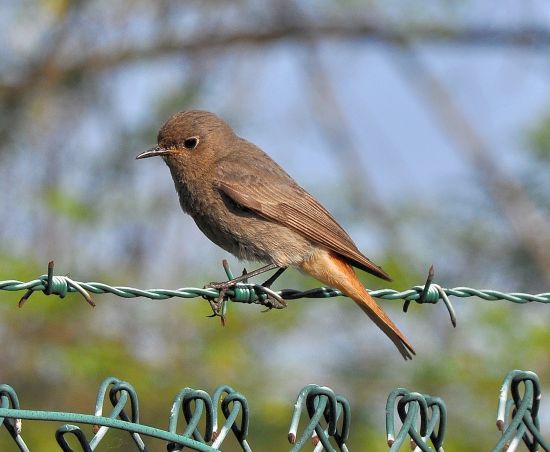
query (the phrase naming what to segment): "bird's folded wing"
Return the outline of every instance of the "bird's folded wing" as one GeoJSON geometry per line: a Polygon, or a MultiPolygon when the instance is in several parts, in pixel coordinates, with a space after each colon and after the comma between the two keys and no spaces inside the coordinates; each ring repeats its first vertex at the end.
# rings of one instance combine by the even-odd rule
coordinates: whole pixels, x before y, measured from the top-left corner
{"type": "Polygon", "coordinates": [[[248,175],[233,175],[233,177],[225,177],[217,183],[217,188],[234,202],[263,216],[295,230],[305,237],[341,255],[353,265],[385,280],[391,280],[384,270],[375,264],[362,254],[348,235],[325,208],[318,203],[315,199],[295,183],[290,177],[282,182],[268,176],[266,181],[258,176],[248,175]]]}

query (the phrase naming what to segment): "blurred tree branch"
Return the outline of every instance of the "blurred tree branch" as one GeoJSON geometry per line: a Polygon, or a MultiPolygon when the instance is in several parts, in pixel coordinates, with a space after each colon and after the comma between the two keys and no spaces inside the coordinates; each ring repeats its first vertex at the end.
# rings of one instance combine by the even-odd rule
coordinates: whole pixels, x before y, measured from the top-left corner
{"type": "Polygon", "coordinates": [[[114,51],[94,51],[84,52],[71,60],[57,61],[55,54],[58,44],[66,35],[66,28],[62,27],[50,37],[50,42],[38,63],[33,63],[26,76],[19,77],[17,82],[10,84],[0,84],[0,95],[4,97],[18,95],[34,85],[37,80],[44,82],[54,82],[83,71],[97,71],[133,61],[160,57],[171,54],[203,52],[224,49],[235,46],[261,46],[284,40],[304,41],[334,39],[367,39],[375,42],[399,44],[407,42],[426,43],[445,45],[508,46],[535,49],[545,49],[550,43],[550,30],[542,27],[496,28],[473,26],[450,26],[434,24],[399,25],[383,23],[379,21],[356,21],[348,19],[342,22],[332,21],[325,23],[299,22],[283,20],[267,28],[231,31],[226,33],[212,32],[194,33],[192,38],[185,40],[178,40],[163,29],[162,37],[149,47],[119,48],[112,46],[114,51]]]}
{"type": "Polygon", "coordinates": [[[341,167],[345,175],[344,180],[353,181],[348,187],[351,203],[355,211],[361,212],[360,215],[371,214],[375,219],[387,241],[398,249],[400,234],[393,217],[381,200],[376,188],[370,181],[367,169],[362,164],[361,152],[366,152],[358,146],[354,139],[346,118],[345,113],[330,76],[320,57],[316,43],[312,42],[311,47],[304,62],[303,67],[310,80],[309,91],[320,126],[319,129],[331,145],[327,147],[333,151],[335,160],[341,167]]]}
{"type": "MultiPolygon", "coordinates": [[[[367,215],[376,219],[376,224],[380,226],[380,231],[388,244],[392,244],[396,250],[400,248],[400,233],[392,216],[381,200],[376,188],[370,181],[367,170],[361,163],[361,154],[365,150],[360,148],[354,139],[345,114],[345,108],[342,104],[333,81],[322,59],[319,49],[319,38],[312,30],[310,37],[304,41],[307,51],[301,65],[303,72],[309,80],[308,87],[308,93],[317,119],[320,125],[319,130],[330,144],[327,149],[332,150],[334,160],[341,168],[345,175],[344,179],[354,182],[347,186],[350,203],[353,211],[359,212],[359,217],[363,219],[367,215]]],[[[307,19],[296,3],[290,0],[281,3],[274,13],[281,23],[288,24],[299,22],[307,24],[307,19]]]]}
{"type": "Polygon", "coordinates": [[[399,73],[407,75],[407,81],[415,87],[449,136],[457,144],[457,148],[470,163],[473,170],[479,177],[479,182],[496,204],[528,254],[532,257],[547,284],[550,284],[550,221],[532,200],[522,185],[513,175],[502,170],[490,146],[458,106],[450,93],[415,51],[413,47],[406,46],[398,48],[396,60],[400,67],[399,73]]]}
{"type": "Polygon", "coordinates": [[[34,58],[30,58],[17,79],[17,83],[4,85],[0,81],[0,96],[2,103],[0,109],[10,113],[2,114],[3,122],[0,128],[0,142],[5,141],[6,137],[17,122],[19,108],[30,94],[45,88],[66,76],[64,69],[57,62],[58,55],[65,41],[69,38],[72,31],[71,20],[78,12],[81,6],[81,1],[66,2],[63,7],[56,10],[56,16],[53,24],[48,31],[46,36],[35,51],[34,58]]]}

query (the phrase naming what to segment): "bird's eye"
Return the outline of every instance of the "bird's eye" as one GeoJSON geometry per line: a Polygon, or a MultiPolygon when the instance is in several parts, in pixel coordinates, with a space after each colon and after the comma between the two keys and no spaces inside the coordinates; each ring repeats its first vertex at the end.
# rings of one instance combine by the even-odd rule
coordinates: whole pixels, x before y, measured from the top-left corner
{"type": "Polygon", "coordinates": [[[191,150],[196,148],[197,144],[198,146],[199,141],[198,137],[190,137],[186,139],[185,139],[183,143],[184,147],[191,150]]]}

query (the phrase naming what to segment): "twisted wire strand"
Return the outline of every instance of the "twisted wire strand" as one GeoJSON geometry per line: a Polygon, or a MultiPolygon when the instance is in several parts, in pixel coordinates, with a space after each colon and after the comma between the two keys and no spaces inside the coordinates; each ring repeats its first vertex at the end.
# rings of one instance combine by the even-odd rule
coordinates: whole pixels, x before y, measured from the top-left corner
{"type": "MultiPolygon", "coordinates": [[[[123,298],[132,298],[143,297],[155,300],[164,300],[172,298],[191,298],[202,297],[208,299],[217,299],[220,295],[220,290],[211,288],[186,287],[175,289],[142,289],[125,286],[114,286],[99,282],[79,282],[65,276],[54,276],[49,284],[47,275],[43,275],[36,279],[25,282],[17,280],[6,280],[0,281],[0,290],[9,291],[25,291],[30,292],[41,291],[45,293],[49,288],[49,294],[55,294],[63,297],[68,293],[80,292],[79,288],[94,294],[104,294],[108,293],[123,298]]],[[[550,292],[535,294],[516,292],[509,293],[490,289],[479,289],[462,286],[453,288],[445,288],[432,284],[427,292],[425,299],[420,299],[425,286],[415,286],[409,289],[402,291],[387,288],[374,290],[367,289],[371,296],[379,299],[412,301],[435,304],[442,298],[438,287],[448,296],[463,298],[475,297],[488,301],[495,301],[502,300],[520,304],[535,302],[542,303],[550,303],[550,292]]],[[[255,284],[238,283],[234,287],[227,290],[226,294],[232,302],[264,304],[266,295],[258,292],[255,284]]],[[[292,289],[285,289],[275,292],[285,300],[294,300],[304,298],[330,298],[344,295],[338,290],[325,287],[320,287],[303,291],[292,289]]]]}

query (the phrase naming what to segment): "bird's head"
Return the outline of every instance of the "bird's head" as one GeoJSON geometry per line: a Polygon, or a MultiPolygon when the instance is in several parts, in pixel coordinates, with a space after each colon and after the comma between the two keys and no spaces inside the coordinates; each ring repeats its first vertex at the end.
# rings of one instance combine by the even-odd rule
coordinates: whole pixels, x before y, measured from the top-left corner
{"type": "Polygon", "coordinates": [[[160,155],[171,169],[175,165],[182,167],[206,163],[215,160],[216,156],[226,148],[228,144],[235,136],[230,126],[215,114],[206,111],[193,110],[177,113],[171,116],[161,128],[157,137],[157,145],[139,154],[135,159],[143,159],[160,155]]]}

